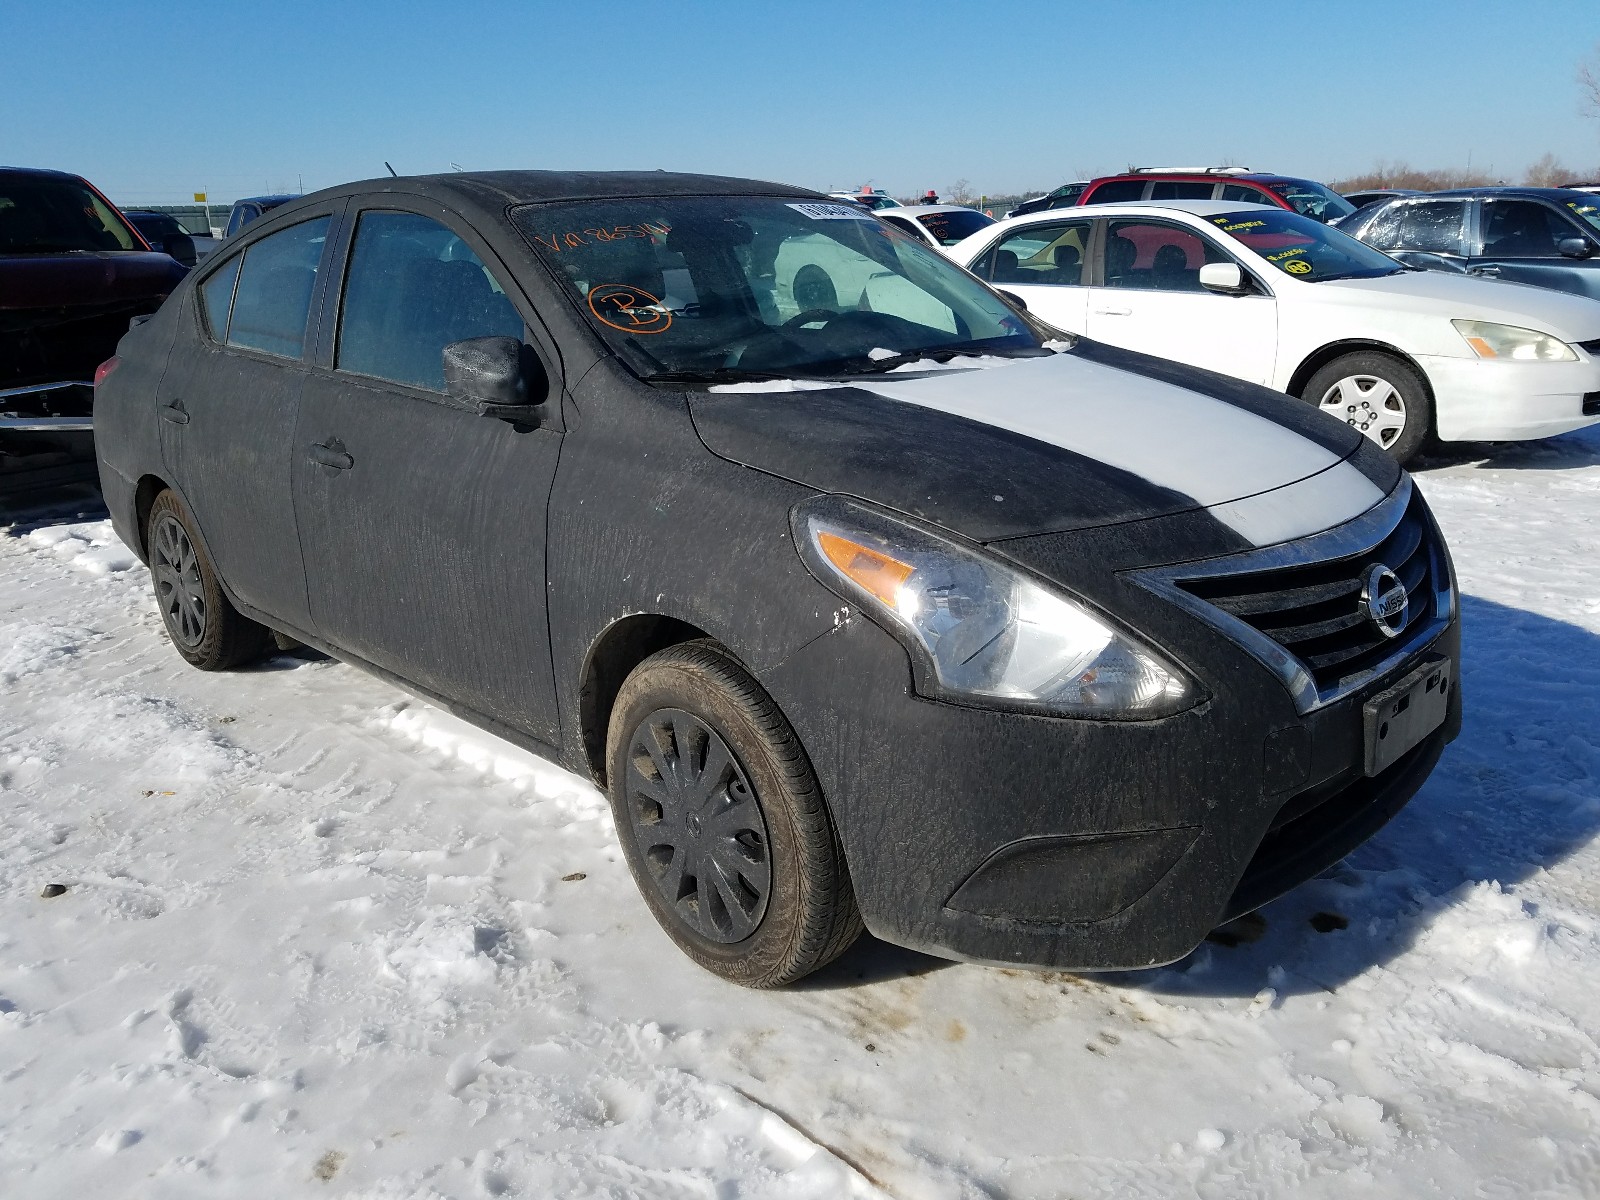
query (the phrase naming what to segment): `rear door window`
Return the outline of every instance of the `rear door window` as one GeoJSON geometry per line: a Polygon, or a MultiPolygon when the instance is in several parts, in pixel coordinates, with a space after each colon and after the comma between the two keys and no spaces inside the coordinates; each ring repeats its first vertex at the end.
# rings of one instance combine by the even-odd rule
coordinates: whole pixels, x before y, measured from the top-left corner
{"type": "Polygon", "coordinates": [[[1149,198],[1153,200],[1189,200],[1212,199],[1216,185],[1211,182],[1157,181],[1152,186],[1149,198]]]}
{"type": "Polygon", "coordinates": [[[267,236],[247,248],[239,275],[226,335],[227,344],[294,359],[303,357],[307,323],[331,218],[323,217],[302,222],[267,236]]]}
{"type": "Polygon", "coordinates": [[[1188,229],[1160,222],[1122,220],[1109,223],[1105,247],[1105,286],[1111,288],[1200,292],[1199,271],[1207,263],[1233,261],[1206,238],[1188,229]]]}
{"type": "Polygon", "coordinates": [[[1220,199],[1226,201],[1277,205],[1275,200],[1262,190],[1252,186],[1240,184],[1227,184],[1223,186],[1220,199]]]}
{"type": "Polygon", "coordinates": [[[1488,200],[1483,207],[1483,256],[1502,258],[1550,258],[1561,257],[1558,244],[1562,238],[1580,236],[1579,232],[1553,211],[1536,202],[1523,200],[1488,200]]]}
{"type": "Polygon", "coordinates": [[[1028,226],[1011,233],[974,262],[971,268],[976,275],[997,285],[1081,285],[1083,278],[1083,268],[1092,225],[1090,220],[1077,221],[1028,226]]]}
{"type": "Polygon", "coordinates": [[[335,364],[338,369],[435,391],[444,391],[442,352],[446,345],[466,339],[490,336],[523,337],[523,320],[496,279],[462,238],[440,223],[420,214],[391,211],[363,212],[356,230],[344,291],[335,364]]]}
{"type": "Polygon", "coordinates": [[[1378,213],[1364,231],[1363,240],[1385,251],[1419,251],[1461,255],[1463,229],[1466,207],[1465,200],[1408,202],[1392,204],[1378,213]]]}

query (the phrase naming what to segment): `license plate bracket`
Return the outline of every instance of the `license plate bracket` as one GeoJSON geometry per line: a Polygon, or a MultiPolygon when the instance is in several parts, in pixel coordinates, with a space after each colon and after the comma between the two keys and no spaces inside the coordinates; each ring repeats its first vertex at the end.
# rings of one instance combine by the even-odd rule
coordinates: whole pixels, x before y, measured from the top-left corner
{"type": "Polygon", "coordinates": [[[1369,699],[1363,709],[1365,756],[1365,774],[1370,777],[1380,774],[1442,724],[1448,712],[1451,691],[1455,682],[1454,662],[1447,656],[1439,655],[1428,659],[1393,685],[1369,699]]]}

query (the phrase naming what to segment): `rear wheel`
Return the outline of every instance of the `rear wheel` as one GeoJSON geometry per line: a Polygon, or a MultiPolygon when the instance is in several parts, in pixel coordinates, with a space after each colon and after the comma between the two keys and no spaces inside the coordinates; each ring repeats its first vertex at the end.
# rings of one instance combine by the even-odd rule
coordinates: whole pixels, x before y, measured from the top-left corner
{"type": "Polygon", "coordinates": [[[736,660],[715,644],[701,641],[671,647],[647,659],[624,681],[612,713],[606,746],[609,792],[619,839],[639,889],[660,925],[691,959],[727,980],[751,987],[780,987],[824,965],[848,948],[862,930],[844,858],[812,768],[782,712],[736,660]]]}
{"type": "Polygon", "coordinates": [[[1432,407],[1425,382],[1415,368],[1396,356],[1373,351],[1362,351],[1341,356],[1320,369],[1307,383],[1301,397],[1366,435],[1403,465],[1422,448],[1432,428],[1432,407]]]}
{"type": "Polygon", "coordinates": [[[146,523],[146,543],[157,604],[171,642],[186,661],[202,670],[223,670],[258,659],[270,644],[271,634],[265,627],[241,615],[228,601],[194,530],[192,519],[171,490],[162,492],[153,503],[146,523]]]}

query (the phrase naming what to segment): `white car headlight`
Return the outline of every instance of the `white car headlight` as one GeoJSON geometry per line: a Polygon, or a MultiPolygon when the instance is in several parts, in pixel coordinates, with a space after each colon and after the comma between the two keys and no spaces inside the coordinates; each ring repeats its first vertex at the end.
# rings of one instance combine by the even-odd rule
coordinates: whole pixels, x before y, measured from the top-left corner
{"type": "Polygon", "coordinates": [[[1174,714],[1198,698],[1183,672],[1150,649],[1136,644],[1088,609],[983,553],[844,499],[826,495],[801,504],[793,511],[794,540],[809,568],[826,583],[885,619],[912,651],[918,692],[962,702],[1102,719],[1149,719],[1174,714]]]}
{"type": "Polygon", "coordinates": [[[1502,358],[1523,361],[1576,361],[1578,356],[1570,346],[1553,336],[1536,330],[1480,321],[1453,320],[1452,324],[1479,357],[1489,359],[1502,358]]]}

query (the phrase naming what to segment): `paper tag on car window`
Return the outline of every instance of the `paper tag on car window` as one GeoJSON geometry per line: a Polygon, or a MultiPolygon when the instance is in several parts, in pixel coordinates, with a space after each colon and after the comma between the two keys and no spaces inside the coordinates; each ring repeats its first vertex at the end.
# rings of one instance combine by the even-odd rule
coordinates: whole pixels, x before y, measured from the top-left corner
{"type": "Polygon", "coordinates": [[[846,219],[872,221],[876,219],[870,213],[850,205],[818,203],[789,203],[787,206],[814,220],[846,219]]]}

